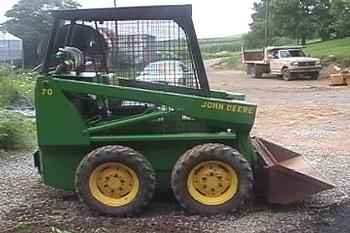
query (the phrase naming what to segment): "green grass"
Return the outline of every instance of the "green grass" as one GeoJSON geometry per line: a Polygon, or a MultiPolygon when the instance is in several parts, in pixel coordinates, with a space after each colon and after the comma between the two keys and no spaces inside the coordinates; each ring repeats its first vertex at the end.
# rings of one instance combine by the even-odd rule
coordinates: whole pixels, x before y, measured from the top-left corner
{"type": "Polygon", "coordinates": [[[213,66],[218,69],[241,69],[242,67],[239,56],[242,44],[242,39],[240,34],[236,36],[227,37],[213,38],[199,39],[200,48],[204,59],[216,59],[220,58],[222,59],[213,66]]]}
{"type": "Polygon", "coordinates": [[[227,58],[235,55],[238,52],[232,52],[222,51],[224,52],[211,53],[207,53],[203,54],[203,58],[206,59],[212,59],[223,58],[227,58]]]}
{"type": "Polygon", "coordinates": [[[342,66],[350,66],[350,38],[346,38],[344,39],[337,39],[324,42],[319,42],[313,43],[307,46],[306,50],[305,48],[305,53],[312,56],[313,57],[317,57],[321,58],[324,62],[333,62],[337,63],[342,66]]]}
{"type": "Polygon", "coordinates": [[[0,109],[8,106],[13,98],[18,94],[26,96],[33,100],[34,98],[34,94],[35,76],[38,74],[33,73],[29,73],[21,71],[14,71],[4,66],[0,66],[0,109]]]}
{"type": "Polygon", "coordinates": [[[231,56],[222,58],[222,59],[212,66],[215,68],[218,69],[229,69],[240,70],[244,70],[245,66],[241,62],[240,52],[234,52],[236,53],[232,53],[231,56]]]}
{"type": "Polygon", "coordinates": [[[0,70],[0,150],[1,154],[5,153],[1,151],[20,150],[31,149],[35,141],[35,124],[32,120],[28,119],[17,113],[14,113],[5,109],[9,106],[14,98],[19,95],[25,96],[34,99],[34,89],[35,77],[37,74],[28,73],[21,71],[15,71],[1,65],[0,70]]]}
{"type": "Polygon", "coordinates": [[[241,63],[240,57],[240,53],[242,44],[242,37],[239,35],[235,36],[218,38],[214,38],[200,39],[199,42],[200,46],[204,59],[216,59],[220,58],[220,60],[213,65],[214,68],[219,69],[236,69],[241,70],[245,67],[241,63]]]}

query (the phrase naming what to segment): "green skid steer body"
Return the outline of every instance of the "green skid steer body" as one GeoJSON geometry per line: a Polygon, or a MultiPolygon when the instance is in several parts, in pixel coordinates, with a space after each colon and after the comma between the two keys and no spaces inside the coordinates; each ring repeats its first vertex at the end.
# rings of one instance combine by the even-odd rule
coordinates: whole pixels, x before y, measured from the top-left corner
{"type": "Polygon", "coordinates": [[[246,101],[242,94],[210,90],[191,16],[191,5],[164,6],[73,10],[53,11],[55,19],[44,62],[42,75],[38,78],[35,91],[35,98],[39,151],[34,154],[34,160],[45,184],[53,187],[76,192],[88,206],[102,213],[117,216],[127,216],[139,213],[149,202],[156,191],[165,192],[172,190],[181,206],[193,213],[214,214],[236,210],[250,198],[252,193],[263,196],[271,203],[286,204],[302,200],[308,195],[334,187],[329,184],[297,154],[265,140],[251,137],[250,133],[255,121],[257,106],[246,101]]]}

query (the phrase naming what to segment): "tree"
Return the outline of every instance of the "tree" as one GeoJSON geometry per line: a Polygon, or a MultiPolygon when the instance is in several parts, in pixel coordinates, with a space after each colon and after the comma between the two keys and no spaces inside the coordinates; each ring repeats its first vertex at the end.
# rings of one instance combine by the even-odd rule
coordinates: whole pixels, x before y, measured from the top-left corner
{"type": "Polygon", "coordinates": [[[348,36],[350,36],[350,0],[332,0],[331,7],[331,14],[334,19],[332,25],[332,27],[336,35],[336,37],[341,38],[348,36]]]}
{"type": "Polygon", "coordinates": [[[313,11],[315,22],[317,29],[318,35],[323,41],[326,40],[330,39],[333,30],[332,28],[332,24],[335,19],[335,18],[331,13],[331,1],[329,0],[321,0],[317,1],[314,7],[313,11]]]}
{"type": "Polygon", "coordinates": [[[272,19],[275,23],[275,27],[279,29],[280,33],[284,36],[290,37],[295,39],[303,45],[305,45],[307,39],[311,38],[317,34],[319,29],[318,24],[318,16],[315,11],[316,7],[321,11],[321,7],[320,0],[280,0],[274,1],[272,12],[272,19]]]}
{"type": "MultiPolygon", "coordinates": [[[[282,41],[290,42],[290,37],[298,43],[305,44],[307,39],[318,36],[324,39],[328,39],[331,31],[332,18],[330,14],[330,0],[270,0],[269,32],[269,41],[274,42],[284,42],[282,41]]],[[[251,30],[245,37],[247,44],[252,44],[252,38],[256,37],[255,42],[256,46],[262,43],[260,42],[264,40],[264,32],[265,22],[266,0],[254,2],[252,18],[253,22],[249,25],[251,30]]]]}
{"type": "Polygon", "coordinates": [[[16,4],[14,5],[12,9],[8,10],[5,15],[9,19],[1,25],[3,29],[23,39],[24,59],[25,65],[30,66],[38,63],[38,57],[36,53],[36,49],[41,40],[46,37],[49,33],[52,22],[52,19],[50,13],[51,10],[66,9],[72,9],[80,7],[80,4],[73,0],[30,0],[32,1],[25,0],[21,0],[16,4]]]}
{"type": "MultiPolygon", "coordinates": [[[[255,48],[262,47],[264,46],[265,28],[265,21],[266,2],[267,1],[264,0],[260,1],[254,2],[253,7],[253,14],[251,15],[252,21],[253,22],[249,25],[250,27],[250,32],[244,35],[243,38],[244,42],[244,46],[247,48],[255,48]]],[[[269,28],[273,28],[272,24],[269,28]]]]}

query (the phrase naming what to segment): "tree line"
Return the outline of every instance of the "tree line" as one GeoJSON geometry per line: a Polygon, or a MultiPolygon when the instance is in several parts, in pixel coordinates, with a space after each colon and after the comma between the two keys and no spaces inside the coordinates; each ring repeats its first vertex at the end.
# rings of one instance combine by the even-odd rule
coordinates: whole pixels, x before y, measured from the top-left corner
{"type": "Polygon", "coordinates": [[[315,39],[328,40],[336,38],[342,38],[350,36],[350,0],[261,0],[255,2],[253,6],[252,22],[250,25],[250,32],[243,36],[245,48],[257,48],[265,46],[265,29],[268,18],[268,45],[298,44],[305,45],[308,40],[315,39]],[[269,13],[267,18],[266,10],[268,6],[269,13]]]}

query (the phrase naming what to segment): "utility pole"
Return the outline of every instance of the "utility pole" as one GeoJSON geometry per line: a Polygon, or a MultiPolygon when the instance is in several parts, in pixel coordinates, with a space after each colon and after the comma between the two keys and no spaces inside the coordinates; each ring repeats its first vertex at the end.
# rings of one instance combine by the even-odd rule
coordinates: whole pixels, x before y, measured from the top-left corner
{"type": "Polygon", "coordinates": [[[269,24],[270,8],[270,0],[265,0],[265,9],[266,7],[265,12],[265,47],[268,47],[269,45],[269,24]]]}
{"type": "MultiPolygon", "coordinates": [[[[119,51],[118,45],[119,47],[118,36],[118,21],[115,20],[115,30],[114,34],[115,34],[112,38],[112,62],[113,66],[116,66],[118,63],[117,59],[119,51]]],[[[114,7],[117,8],[117,0],[114,0],[114,7]]]]}

